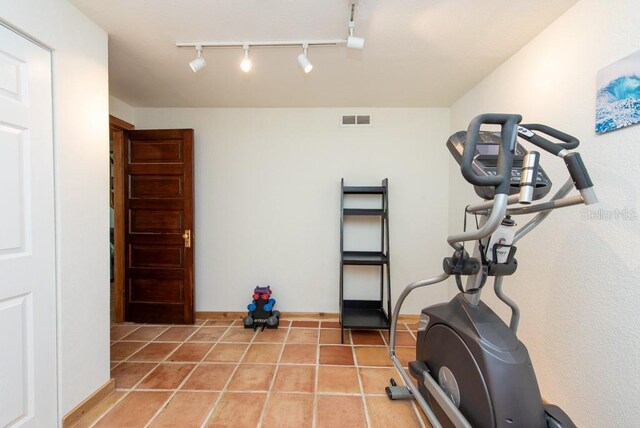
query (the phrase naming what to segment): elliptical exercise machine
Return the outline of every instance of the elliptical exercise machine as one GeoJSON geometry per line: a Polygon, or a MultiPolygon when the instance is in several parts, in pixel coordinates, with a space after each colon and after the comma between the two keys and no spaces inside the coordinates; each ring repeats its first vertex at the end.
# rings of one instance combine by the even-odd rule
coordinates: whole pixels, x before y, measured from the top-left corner
{"type": "Polygon", "coordinates": [[[519,308],[502,290],[504,276],[512,275],[517,268],[515,243],[540,224],[554,209],[581,204],[589,205],[598,202],[591,181],[579,153],[569,151],[578,147],[579,141],[572,136],[540,124],[520,125],[521,115],[485,114],[474,118],[467,129],[449,137],[447,147],[461,167],[462,175],[485,201],[467,206],[465,215],[476,215],[476,229],[463,232],[448,236],[448,242],[454,249],[453,255],[443,260],[443,274],[408,285],[401,294],[394,309],[390,334],[390,357],[407,386],[398,386],[393,379],[385,391],[391,400],[415,398],[434,428],[443,427],[575,427],[572,421],[559,407],[543,403],[527,348],[516,336],[519,319],[519,308]],[[398,317],[403,303],[412,290],[445,281],[453,275],[460,292],[449,302],[430,306],[422,310],[417,332],[416,361],[409,362],[409,371],[418,383],[416,387],[396,356],[395,347],[398,317]],[[545,197],[551,189],[551,180],[539,164],[540,154],[535,151],[528,151],[516,141],[518,136],[541,149],[564,160],[570,177],[549,200],[532,203],[545,197]],[[511,308],[512,313],[509,327],[480,299],[482,290],[489,277],[494,277],[494,290],[498,298],[511,308]],[[517,230],[511,216],[538,213],[517,230]],[[500,125],[500,132],[480,131],[482,124],[500,125]],[[470,256],[464,244],[470,240],[476,243],[470,256]],[[567,196],[574,187],[580,192],[574,196],[567,196]],[[543,137],[540,133],[560,141],[554,143],[543,137]],[[462,286],[462,277],[467,277],[466,285],[462,286]]]}

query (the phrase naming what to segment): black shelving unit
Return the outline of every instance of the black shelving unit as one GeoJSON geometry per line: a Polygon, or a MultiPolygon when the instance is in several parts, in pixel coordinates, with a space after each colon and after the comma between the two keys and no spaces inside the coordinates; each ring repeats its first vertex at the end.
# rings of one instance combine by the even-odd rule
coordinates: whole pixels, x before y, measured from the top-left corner
{"type": "Polygon", "coordinates": [[[345,186],[343,177],[341,182],[340,247],[340,317],[342,340],[344,344],[344,329],[390,329],[391,302],[389,239],[388,179],[382,180],[381,186],[345,186]],[[379,298],[375,300],[344,300],[344,268],[349,265],[357,265],[379,267],[379,298]],[[374,216],[380,218],[380,246],[378,251],[345,251],[345,228],[348,228],[349,218],[358,216],[374,216]],[[375,208],[345,208],[345,200],[350,195],[371,195],[380,199],[380,206],[375,208]]]}

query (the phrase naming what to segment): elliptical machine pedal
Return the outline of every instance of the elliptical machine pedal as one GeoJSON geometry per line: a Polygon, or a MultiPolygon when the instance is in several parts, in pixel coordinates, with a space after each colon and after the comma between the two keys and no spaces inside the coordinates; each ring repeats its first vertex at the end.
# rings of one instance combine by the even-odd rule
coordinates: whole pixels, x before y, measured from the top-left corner
{"type": "Polygon", "coordinates": [[[389,382],[390,384],[389,386],[385,387],[385,391],[389,399],[394,400],[405,400],[414,398],[412,393],[410,389],[406,386],[398,386],[394,378],[391,378],[389,382]]]}

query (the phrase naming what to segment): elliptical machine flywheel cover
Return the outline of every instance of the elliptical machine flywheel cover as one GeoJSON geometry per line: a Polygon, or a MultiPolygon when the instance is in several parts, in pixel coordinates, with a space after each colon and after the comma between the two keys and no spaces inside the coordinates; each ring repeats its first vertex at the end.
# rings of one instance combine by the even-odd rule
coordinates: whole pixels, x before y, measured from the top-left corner
{"type": "MultiPolygon", "coordinates": [[[[417,350],[417,359],[426,363],[434,380],[442,386],[454,385],[458,391],[445,391],[450,396],[455,396],[454,402],[471,425],[478,428],[495,427],[494,413],[488,391],[482,374],[471,352],[460,336],[451,328],[443,324],[435,324],[427,330],[423,348],[417,350]],[[450,375],[454,377],[453,382],[450,375]]],[[[444,413],[422,384],[420,389],[434,411],[438,419],[443,422],[450,422],[444,413]]],[[[443,426],[454,426],[448,423],[443,423],[443,426]]]]}

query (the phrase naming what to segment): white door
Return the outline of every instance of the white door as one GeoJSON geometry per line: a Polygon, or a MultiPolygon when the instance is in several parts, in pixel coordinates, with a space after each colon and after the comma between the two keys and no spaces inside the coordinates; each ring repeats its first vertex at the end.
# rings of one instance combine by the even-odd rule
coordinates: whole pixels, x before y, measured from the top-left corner
{"type": "Polygon", "coordinates": [[[57,426],[56,342],[56,317],[54,203],[51,72],[51,53],[0,24],[0,426],[51,427],[57,426]]]}

